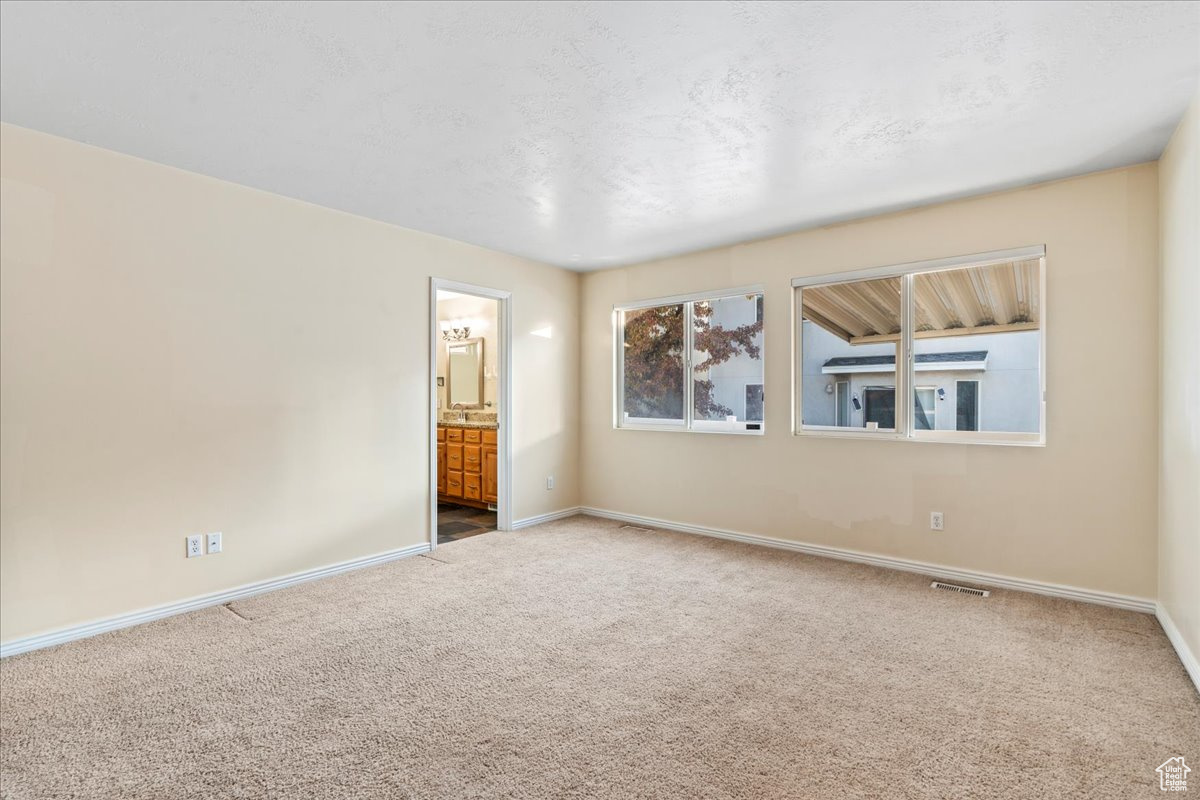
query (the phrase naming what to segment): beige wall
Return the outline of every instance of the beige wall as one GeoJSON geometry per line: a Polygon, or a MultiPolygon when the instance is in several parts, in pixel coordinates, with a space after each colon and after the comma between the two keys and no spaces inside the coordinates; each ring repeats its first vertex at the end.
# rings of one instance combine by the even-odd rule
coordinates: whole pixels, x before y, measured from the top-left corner
{"type": "Polygon", "coordinates": [[[1,127],[0,339],[3,376],[0,408],[0,639],[20,637],[426,541],[428,520],[429,282],[430,275],[513,291],[515,519],[551,512],[578,503],[578,275],[510,256],[336,212],[11,126],[1,127]],[[222,530],[225,553],[185,560],[185,534],[222,530]],[[553,325],[554,339],[529,335],[553,325]],[[545,475],[553,472],[557,489],[545,491],[545,475]]]}
{"type": "Polygon", "coordinates": [[[1161,341],[1161,452],[1159,464],[1159,599],[1196,658],[1200,658],[1200,322],[1197,315],[1200,304],[1200,91],[1160,160],[1161,248],[1162,265],[1160,327],[1161,341]]]}
{"type": "Polygon", "coordinates": [[[1157,169],[1148,164],[584,276],[583,295],[583,502],[590,507],[1148,598],[1156,596],[1157,480],[1157,169]],[[1036,448],[792,437],[790,433],[790,278],[1037,244],[1047,245],[1048,445],[1036,448]],[[612,430],[612,308],[614,303],[760,283],[765,286],[766,434],[762,437],[612,430]],[[929,512],[945,512],[946,533],[928,531],[929,512]]]}
{"type": "MultiPolygon", "coordinates": [[[[499,301],[488,298],[467,296],[450,298],[438,301],[437,310],[438,321],[466,318],[481,320],[485,323],[483,327],[472,330],[471,337],[483,339],[484,366],[488,375],[483,379],[484,401],[490,402],[491,406],[474,410],[489,413],[499,413],[499,364],[498,315],[499,301]]],[[[448,343],[439,338],[436,346],[437,360],[437,377],[448,378],[447,367],[448,343]]],[[[450,411],[451,405],[448,400],[449,380],[437,389],[439,408],[442,412],[450,411]]]]}

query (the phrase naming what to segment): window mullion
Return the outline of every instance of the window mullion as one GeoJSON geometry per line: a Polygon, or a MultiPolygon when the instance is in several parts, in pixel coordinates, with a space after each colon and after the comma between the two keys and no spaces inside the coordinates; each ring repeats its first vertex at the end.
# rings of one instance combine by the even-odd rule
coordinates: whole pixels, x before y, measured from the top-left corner
{"type": "Polygon", "coordinates": [[[692,430],[693,424],[694,390],[692,376],[692,363],[694,339],[694,307],[694,301],[684,303],[684,334],[683,373],[684,387],[683,391],[684,407],[684,422],[686,430],[692,430]]]}
{"type": "Polygon", "coordinates": [[[913,351],[913,329],[915,317],[913,284],[915,279],[911,272],[901,277],[901,333],[896,360],[897,392],[896,402],[897,434],[913,438],[913,426],[915,374],[913,351]]]}

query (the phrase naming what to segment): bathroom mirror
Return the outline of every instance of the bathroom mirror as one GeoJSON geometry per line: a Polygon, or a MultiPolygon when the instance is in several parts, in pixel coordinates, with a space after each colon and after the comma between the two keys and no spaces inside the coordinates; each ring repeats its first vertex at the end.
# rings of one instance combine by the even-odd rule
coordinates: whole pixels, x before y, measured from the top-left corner
{"type": "Polygon", "coordinates": [[[476,338],[447,343],[447,365],[448,405],[452,409],[457,403],[466,408],[483,408],[483,368],[484,362],[483,339],[476,338]]]}

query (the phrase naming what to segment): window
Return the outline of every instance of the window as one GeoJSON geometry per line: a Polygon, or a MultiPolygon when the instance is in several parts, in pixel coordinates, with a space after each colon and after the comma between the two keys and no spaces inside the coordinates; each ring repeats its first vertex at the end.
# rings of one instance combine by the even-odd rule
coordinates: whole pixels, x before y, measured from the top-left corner
{"type": "Polygon", "coordinates": [[[745,421],[763,422],[763,384],[751,384],[746,386],[745,397],[745,421]]]}
{"type": "Polygon", "coordinates": [[[978,425],[979,413],[979,380],[958,380],[956,384],[956,430],[963,431],[979,431],[978,425]]]}
{"type": "Polygon", "coordinates": [[[906,439],[1021,444],[1044,444],[1044,308],[1045,252],[1043,246],[809,279],[794,280],[799,321],[796,376],[797,432],[906,439]],[[989,398],[986,409],[981,409],[980,398],[985,391],[989,398]]]}
{"type": "Polygon", "coordinates": [[[869,387],[864,390],[864,398],[865,406],[864,415],[865,427],[872,429],[878,429],[891,430],[895,428],[895,387],[869,387]]]}
{"type": "Polygon", "coordinates": [[[672,429],[714,432],[761,433],[763,426],[762,291],[757,288],[639,303],[614,309],[617,351],[616,374],[616,426],[621,428],[672,429]]]}
{"type": "Polygon", "coordinates": [[[626,311],[622,315],[622,353],[624,357],[623,414],[627,421],[680,425],[684,423],[685,388],[682,356],[685,345],[684,327],[685,311],[682,303],[626,311]]]}
{"type": "Polygon", "coordinates": [[[915,393],[914,416],[914,429],[919,430],[936,430],[936,407],[937,387],[918,387],[915,393]]]}

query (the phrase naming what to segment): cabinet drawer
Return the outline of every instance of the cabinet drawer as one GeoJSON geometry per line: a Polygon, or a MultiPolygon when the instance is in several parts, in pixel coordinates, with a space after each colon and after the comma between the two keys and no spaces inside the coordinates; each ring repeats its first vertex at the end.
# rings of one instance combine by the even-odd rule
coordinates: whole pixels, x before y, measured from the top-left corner
{"type": "Polygon", "coordinates": [[[482,442],[485,444],[497,444],[497,430],[482,430],[482,442]]]}
{"type": "Polygon", "coordinates": [[[437,429],[437,442],[444,442],[446,439],[446,428],[439,426],[437,429]]]}
{"type": "Polygon", "coordinates": [[[482,458],[482,446],[467,444],[463,446],[463,465],[462,469],[466,472],[472,472],[476,473],[481,472],[483,463],[482,458]]]}
{"type": "Polygon", "coordinates": [[[463,445],[459,444],[447,444],[446,449],[447,469],[461,471],[463,468],[463,445]]]}
{"type": "Polygon", "coordinates": [[[448,471],[446,479],[446,489],[445,494],[454,497],[464,497],[464,486],[463,473],[456,471],[448,471]]]}
{"type": "Polygon", "coordinates": [[[462,495],[465,499],[482,500],[482,478],[481,474],[464,473],[462,478],[463,482],[463,490],[462,495]]]}
{"type": "Polygon", "coordinates": [[[451,442],[463,442],[463,429],[459,428],[448,428],[446,431],[446,441],[451,442]]]}
{"type": "Polygon", "coordinates": [[[464,435],[464,441],[468,443],[480,443],[482,431],[478,429],[466,429],[463,431],[464,435]]]}

